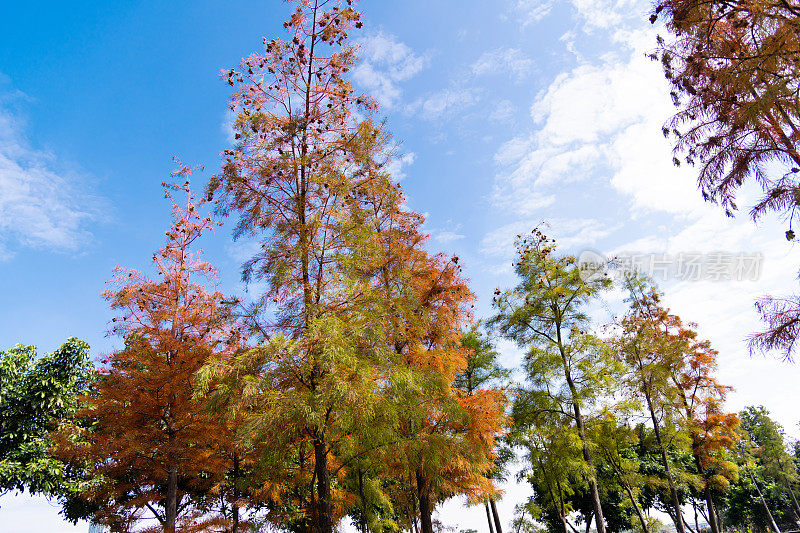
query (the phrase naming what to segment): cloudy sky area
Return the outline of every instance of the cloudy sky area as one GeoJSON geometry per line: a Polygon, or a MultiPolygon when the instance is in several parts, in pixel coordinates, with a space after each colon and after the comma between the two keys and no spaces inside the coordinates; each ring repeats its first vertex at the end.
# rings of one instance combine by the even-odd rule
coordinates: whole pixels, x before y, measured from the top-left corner
{"type": "MultiPolygon", "coordinates": [[[[512,285],[513,239],[544,220],[566,251],[641,257],[703,257],[706,262],[759,258],[759,277],[746,280],[662,280],[667,304],[685,319],[699,323],[700,332],[720,351],[720,380],[735,387],[729,408],[764,404],[793,436],[797,436],[798,368],[771,357],[749,357],[744,338],[759,326],[751,302],[762,293],[788,294],[796,290],[798,250],[784,240],[785,221],[771,218],[755,226],[745,216],[757,193],[745,190],[739,202],[745,215],[728,220],[718,207],[703,203],[694,185],[694,169],[673,166],[669,143],[660,130],[673,111],[659,65],[644,56],[653,49],[658,28],[648,24],[649,0],[604,0],[390,1],[364,0],[365,28],[358,36],[363,60],[353,73],[355,83],[376,97],[401,148],[393,169],[402,182],[412,208],[426,214],[431,250],[459,254],[479,300],[477,318],[489,317],[492,289],[512,285]]],[[[0,25],[0,348],[22,342],[50,352],[70,335],[88,340],[96,355],[116,348],[120,340],[104,336],[110,313],[100,294],[115,265],[146,269],[151,252],[160,246],[169,215],[159,189],[176,155],[189,164],[207,166],[198,187],[216,170],[227,141],[226,114],[227,88],[217,74],[260,46],[262,36],[277,35],[288,8],[275,0],[228,2],[130,2],[121,7],[15,5],[0,25]]],[[[60,522],[54,504],[22,496],[0,497],[0,531],[86,531],[60,522]]],[[[242,244],[232,242],[225,225],[206,241],[207,256],[221,269],[223,290],[236,291],[242,244]]],[[[452,526],[485,530],[483,508],[463,509],[460,501],[443,506],[439,519],[452,526]]],[[[527,489],[511,484],[499,511],[507,521],[527,489]]],[[[522,352],[501,341],[504,364],[517,367],[522,352]]],[[[609,293],[607,309],[619,309],[620,291],[609,293]]],[[[605,307],[597,315],[607,321],[605,307]]]]}

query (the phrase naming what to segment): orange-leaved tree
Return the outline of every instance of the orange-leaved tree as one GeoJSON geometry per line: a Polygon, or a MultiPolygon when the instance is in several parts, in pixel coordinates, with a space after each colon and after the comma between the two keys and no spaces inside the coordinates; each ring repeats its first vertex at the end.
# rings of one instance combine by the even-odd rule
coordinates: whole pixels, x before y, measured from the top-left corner
{"type": "Polygon", "coordinates": [[[672,84],[672,97],[679,111],[664,132],[676,135],[676,151],[683,154],[689,163],[699,165],[699,185],[704,197],[722,205],[731,216],[736,208],[736,193],[745,181],[754,180],[763,188],[765,196],[750,212],[755,219],[769,211],[791,210],[797,205],[800,129],[800,108],[797,97],[798,83],[800,79],[800,8],[784,0],[665,0],[657,5],[653,19],[663,17],[672,36],[669,41],[661,40],[661,59],[666,77],[672,84]]]}
{"type": "Polygon", "coordinates": [[[462,276],[458,257],[429,256],[422,246],[425,240],[418,232],[419,219],[409,219],[401,214],[384,232],[385,263],[380,267],[379,284],[383,286],[387,339],[396,355],[396,364],[405,370],[408,380],[398,380],[386,392],[397,401],[400,441],[387,466],[393,477],[405,481],[395,486],[392,498],[408,518],[407,527],[429,533],[433,531],[432,514],[436,504],[456,495],[465,495],[475,503],[497,494],[489,473],[494,467],[494,441],[502,433],[504,396],[497,390],[465,390],[455,378],[467,367],[468,351],[461,344],[464,329],[471,317],[471,307],[474,297],[462,276]]]}
{"type": "MultiPolygon", "coordinates": [[[[720,384],[715,376],[717,351],[711,348],[709,341],[698,339],[695,324],[685,324],[679,316],[671,313],[661,302],[663,296],[647,279],[632,277],[625,282],[630,292],[631,309],[621,322],[622,334],[615,344],[631,370],[627,381],[645,401],[659,446],[673,504],[673,518],[680,531],[684,526],[675,478],[661,433],[670,424],[677,425],[677,432],[687,434],[698,477],[692,485],[706,502],[707,520],[713,533],[720,533],[721,527],[714,495],[726,491],[730,480],[736,478],[736,466],[725,455],[736,443],[739,421],[737,415],[723,412],[723,404],[730,387],[720,384]]],[[[673,446],[681,440],[673,437],[673,446]]]]}
{"type": "Polygon", "coordinates": [[[173,220],[164,246],[152,258],[159,277],[153,279],[138,271],[118,268],[110,287],[104,294],[118,314],[112,321],[111,332],[123,338],[125,347],[107,356],[98,377],[76,418],[77,424],[62,428],[58,441],[58,454],[91,468],[102,480],[83,495],[94,506],[93,520],[117,530],[128,530],[145,520],[154,520],[159,524],[148,529],[170,532],[199,530],[219,520],[206,505],[220,490],[226,473],[232,466],[228,460],[231,443],[229,430],[208,417],[201,402],[193,397],[196,373],[213,354],[236,349],[236,336],[232,335],[219,292],[207,292],[206,286],[215,282],[215,270],[192,249],[196,241],[215,223],[201,212],[205,199],[196,200],[189,188],[190,169],[183,166],[172,175],[181,183],[166,186],[165,196],[172,202],[173,220]],[[185,201],[174,199],[173,191],[186,195],[185,201]]]}
{"type": "MultiPolygon", "coordinates": [[[[754,220],[774,211],[790,219],[785,238],[792,241],[796,235],[791,226],[800,201],[800,101],[800,8],[795,1],[779,0],[663,0],[658,3],[650,21],[663,18],[671,35],[668,40],[659,38],[660,56],[664,72],[672,87],[671,95],[678,111],[664,129],[664,134],[674,136],[676,155],[699,167],[698,185],[705,199],[720,204],[731,217],[736,212],[738,191],[746,182],[752,182],[763,190],[763,196],[751,209],[750,214],[754,220]]],[[[767,295],[757,301],[756,308],[766,325],[765,330],[750,337],[750,351],[782,351],[785,359],[792,360],[800,327],[800,299],[796,296],[779,298],[767,295]]]]}
{"type": "Polygon", "coordinates": [[[262,463],[280,482],[275,487],[272,518],[285,527],[329,533],[353,503],[339,479],[346,474],[347,458],[362,442],[383,441],[373,433],[391,422],[381,423],[381,383],[387,379],[386,345],[371,277],[381,260],[380,232],[374,223],[386,213],[400,211],[401,195],[385,169],[392,148],[380,122],[372,118],[375,105],[369,97],[357,95],[346,77],[356,62],[355,49],[348,43],[348,31],[361,24],[351,1],[300,0],[285,25],[288,38],[265,40],[264,52],[245,58],[239,68],[224,72],[231,86],[236,87],[230,106],[235,113],[236,146],[227,151],[223,172],[210,184],[209,194],[221,193],[223,214],[238,216],[236,235],[257,239],[260,249],[244,264],[243,280],[265,282],[254,303],[235,306],[259,346],[231,362],[221,362],[209,371],[209,377],[231,382],[227,401],[232,412],[246,407],[248,439],[268,442],[262,463]]]}

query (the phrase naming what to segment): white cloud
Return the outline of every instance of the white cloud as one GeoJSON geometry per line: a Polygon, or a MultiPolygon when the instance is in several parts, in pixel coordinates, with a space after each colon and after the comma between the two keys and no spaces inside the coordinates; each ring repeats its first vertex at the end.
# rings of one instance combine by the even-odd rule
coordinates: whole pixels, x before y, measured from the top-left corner
{"type": "Polygon", "coordinates": [[[380,32],[358,41],[362,59],[354,69],[353,75],[356,82],[366,88],[382,107],[391,108],[399,102],[402,94],[399,83],[410,79],[427,67],[430,61],[429,56],[415,54],[410,47],[396,39],[393,35],[380,32]]]}
{"type": "Polygon", "coordinates": [[[492,51],[483,53],[479,59],[472,66],[472,72],[476,75],[499,74],[507,73],[517,80],[522,79],[530,75],[534,68],[534,61],[525,55],[521,50],[514,48],[503,48],[492,51]]]}
{"type": "Polygon", "coordinates": [[[528,234],[533,228],[538,227],[550,237],[555,238],[560,249],[565,251],[585,248],[594,246],[599,240],[611,234],[622,226],[618,223],[611,223],[597,219],[585,218],[550,218],[545,221],[541,219],[533,219],[521,220],[505,225],[490,232],[482,239],[480,251],[487,256],[506,259],[510,261],[514,254],[514,242],[518,236],[528,234]]]}
{"type": "Polygon", "coordinates": [[[445,89],[432,94],[425,98],[418,99],[406,107],[406,112],[410,114],[418,114],[421,118],[431,121],[451,118],[461,111],[476,104],[479,100],[479,96],[475,90],[465,89],[445,89]]]}
{"type": "Polygon", "coordinates": [[[535,191],[534,199],[547,197],[551,186],[598,177],[598,172],[608,173],[611,186],[628,197],[636,211],[663,211],[676,214],[688,214],[703,209],[703,203],[695,189],[694,169],[674,167],[671,163],[671,146],[661,133],[661,125],[674,111],[658,64],[647,59],[639,49],[623,59],[611,53],[597,64],[583,64],[557,76],[547,89],[540,94],[531,107],[531,115],[538,129],[528,136],[512,139],[498,149],[494,160],[504,168],[496,181],[494,199],[499,204],[516,206],[518,214],[530,213],[532,207],[522,198],[528,198],[535,191]]]}
{"type": "MultiPolygon", "coordinates": [[[[0,98],[0,259],[12,256],[12,242],[25,246],[73,252],[92,237],[87,228],[88,223],[98,217],[97,199],[78,189],[79,176],[59,162],[53,153],[31,147],[24,134],[25,123],[6,106],[1,107],[10,100],[0,98]]],[[[0,91],[6,89],[0,85],[0,91]]]]}

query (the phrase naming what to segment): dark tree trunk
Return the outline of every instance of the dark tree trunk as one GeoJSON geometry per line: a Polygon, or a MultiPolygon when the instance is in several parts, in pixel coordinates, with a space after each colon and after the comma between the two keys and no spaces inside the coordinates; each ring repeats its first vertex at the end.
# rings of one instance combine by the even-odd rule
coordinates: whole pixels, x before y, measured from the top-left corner
{"type": "Polygon", "coordinates": [[[663,464],[667,478],[673,507],[674,517],[674,522],[678,533],[685,533],[686,530],[681,509],[680,502],[674,480],[661,435],[660,428],[651,399],[650,390],[645,390],[644,392],[648,408],[650,413],[656,439],[660,449],[663,464]]]}
{"type": "Polygon", "coordinates": [[[417,488],[419,503],[421,526],[421,533],[433,533],[432,522],[432,503],[430,499],[424,474],[419,469],[416,474],[417,482],[417,488]]]}
{"type": "Polygon", "coordinates": [[[643,533],[649,533],[648,530],[646,521],[641,509],[629,486],[626,482],[622,481],[621,480],[621,484],[627,493],[636,513],[641,525],[643,533]]]}
{"type": "Polygon", "coordinates": [[[561,326],[559,323],[556,328],[559,349],[566,381],[570,390],[576,425],[582,442],[582,452],[585,463],[590,467],[591,475],[589,480],[591,496],[596,524],[597,533],[606,533],[605,523],[598,488],[596,481],[596,470],[593,464],[587,440],[583,417],[580,408],[577,388],[572,378],[567,356],[562,343],[561,332],[561,326]]]}
{"type": "Polygon", "coordinates": [[[170,466],[168,473],[167,493],[165,507],[165,533],[175,533],[177,517],[177,484],[178,472],[176,466],[170,466]]]}
{"type": "Polygon", "coordinates": [[[494,517],[495,529],[497,533],[503,533],[495,501],[493,498],[489,498],[491,508],[493,517],[494,517]]]}
{"type": "Polygon", "coordinates": [[[331,501],[331,492],[330,473],[328,467],[328,460],[326,443],[323,436],[318,434],[314,439],[315,466],[315,470],[317,481],[317,516],[319,533],[333,533],[331,501]]]}
{"type": "Polygon", "coordinates": [[[489,527],[489,531],[490,533],[494,533],[493,523],[488,502],[484,502],[485,510],[486,511],[487,519],[489,527]]]}
{"type": "Polygon", "coordinates": [[[238,491],[239,473],[239,459],[237,454],[234,454],[233,479],[233,489],[232,493],[233,497],[232,510],[232,533],[238,533],[239,519],[239,506],[238,501],[239,495],[238,491]]]}
{"type": "Polygon", "coordinates": [[[716,506],[714,502],[712,496],[711,491],[706,485],[704,492],[708,513],[708,517],[709,525],[711,528],[712,533],[721,533],[721,529],[717,519],[717,513],[716,506]]]}

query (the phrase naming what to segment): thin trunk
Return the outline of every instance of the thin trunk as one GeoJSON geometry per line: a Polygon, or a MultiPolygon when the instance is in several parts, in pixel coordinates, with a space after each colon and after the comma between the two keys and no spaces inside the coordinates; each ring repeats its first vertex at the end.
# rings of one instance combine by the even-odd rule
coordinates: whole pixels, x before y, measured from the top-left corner
{"type": "Polygon", "coordinates": [[[556,480],[558,491],[558,496],[559,500],[557,504],[556,503],[549,484],[548,483],[548,488],[551,493],[551,497],[554,501],[557,507],[559,516],[561,520],[564,533],[569,533],[567,528],[569,524],[566,517],[565,507],[563,497],[563,492],[559,481],[556,480]]]}
{"type": "Polygon", "coordinates": [[[417,477],[417,488],[419,503],[421,526],[421,533],[433,533],[432,522],[432,504],[425,480],[424,475],[421,470],[417,470],[416,479],[417,477]]]}
{"type": "Polygon", "coordinates": [[[233,481],[233,489],[232,518],[232,533],[238,533],[239,523],[239,506],[238,501],[239,495],[238,491],[239,473],[239,459],[237,454],[234,454],[233,481]]]}
{"type": "Polygon", "coordinates": [[[561,355],[565,378],[569,387],[571,395],[576,424],[582,444],[582,451],[584,460],[590,468],[591,475],[589,480],[590,486],[590,491],[596,523],[597,533],[606,533],[605,523],[600,500],[598,487],[596,481],[596,472],[588,446],[584,423],[578,400],[578,392],[571,375],[568,362],[561,335],[561,324],[557,323],[556,327],[558,347],[561,355]]]}
{"type": "Polygon", "coordinates": [[[175,533],[177,517],[177,485],[178,471],[175,465],[169,467],[168,474],[167,493],[165,507],[165,533],[175,533]]]}
{"type": "Polygon", "coordinates": [[[324,436],[317,434],[313,441],[315,457],[315,469],[317,481],[317,495],[318,521],[319,533],[332,533],[333,529],[331,507],[331,494],[330,473],[328,467],[328,463],[327,448],[324,436]]]}
{"type": "Polygon", "coordinates": [[[414,479],[413,481],[409,473],[409,486],[412,488],[411,492],[412,514],[412,533],[419,533],[419,526],[417,522],[417,491],[412,489],[417,486],[416,485],[414,479]]]}
{"type": "Polygon", "coordinates": [[[754,485],[760,499],[769,518],[772,527],[776,533],[781,533],[780,529],[774,519],[772,514],[762,493],[751,471],[747,469],[749,475],[754,485]]]}
{"type": "Polygon", "coordinates": [[[495,502],[494,498],[489,498],[489,500],[495,524],[495,529],[497,533],[503,533],[498,513],[495,502]]]}
{"type": "Polygon", "coordinates": [[[359,495],[361,502],[362,509],[361,510],[362,514],[361,519],[361,528],[363,533],[367,533],[367,508],[363,488],[363,471],[360,467],[358,470],[359,491],[359,495]]]}
{"type": "Polygon", "coordinates": [[[798,505],[798,501],[794,492],[790,484],[787,485],[791,499],[793,510],[795,515],[796,521],[800,518],[800,505],[798,505]]]}
{"type": "Polygon", "coordinates": [[[587,516],[585,533],[589,533],[591,525],[591,517],[592,516],[588,517],[587,516]]]}
{"type": "MultiPolygon", "coordinates": [[[[697,446],[693,444],[693,454],[696,467],[700,476],[702,476],[705,484],[704,491],[704,496],[706,504],[708,517],[707,520],[711,529],[711,533],[721,533],[721,527],[718,518],[716,507],[713,500],[711,491],[709,487],[702,468],[699,456],[695,452],[697,446]]],[[[687,403],[684,398],[684,405],[687,405],[687,403]]],[[[687,419],[689,417],[687,407],[687,419]]]]}
{"type": "Polygon", "coordinates": [[[663,464],[667,478],[674,511],[674,522],[678,533],[685,533],[686,530],[681,510],[680,502],[665,449],[662,439],[660,429],[651,399],[649,390],[645,388],[644,393],[651,418],[657,442],[660,448],[663,464]]]}
{"type": "Polygon", "coordinates": [[[492,517],[490,513],[490,509],[488,504],[485,500],[484,504],[487,517],[487,519],[489,527],[489,531],[490,533],[494,533],[494,530],[492,521],[492,517]]]}
{"type": "Polygon", "coordinates": [[[620,479],[621,484],[627,493],[636,513],[641,525],[643,533],[649,533],[648,530],[646,521],[641,509],[628,484],[620,479]]]}

